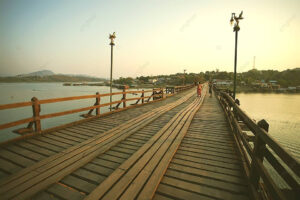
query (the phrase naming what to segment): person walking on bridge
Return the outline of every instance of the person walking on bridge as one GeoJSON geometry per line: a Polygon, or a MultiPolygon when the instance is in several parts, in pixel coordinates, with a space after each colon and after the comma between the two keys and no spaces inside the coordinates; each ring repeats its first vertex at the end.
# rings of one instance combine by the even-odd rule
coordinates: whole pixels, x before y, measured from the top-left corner
{"type": "Polygon", "coordinates": [[[200,97],[201,97],[202,87],[201,83],[200,85],[199,83],[197,86],[197,96],[200,97]]]}
{"type": "Polygon", "coordinates": [[[212,84],[213,83],[209,82],[209,92],[211,98],[212,96],[212,84]]]}

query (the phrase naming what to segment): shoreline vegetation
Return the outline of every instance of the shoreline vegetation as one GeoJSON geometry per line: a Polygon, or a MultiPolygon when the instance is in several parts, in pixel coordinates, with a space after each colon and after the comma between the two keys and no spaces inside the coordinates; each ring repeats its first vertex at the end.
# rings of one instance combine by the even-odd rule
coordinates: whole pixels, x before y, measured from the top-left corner
{"type": "Polygon", "coordinates": [[[106,79],[100,78],[89,77],[81,76],[77,76],[59,75],[49,75],[45,76],[20,76],[4,77],[0,77],[0,82],[3,83],[9,83],[28,82],[30,83],[35,82],[95,82],[106,81],[106,79]]]}
{"type": "MultiPolygon", "coordinates": [[[[203,83],[210,80],[220,88],[232,90],[233,86],[233,72],[228,72],[216,70],[217,71],[209,71],[197,73],[179,73],[167,75],[146,76],[142,76],[134,78],[130,77],[122,77],[113,80],[113,87],[122,89],[124,85],[128,85],[131,88],[153,88],[168,87],[198,83],[203,83]]],[[[259,70],[253,69],[246,72],[237,73],[237,92],[250,93],[300,93],[300,68],[296,68],[294,69],[288,69],[280,72],[276,70],[259,70]]],[[[56,74],[48,70],[39,71],[27,74],[23,74],[15,76],[5,77],[0,77],[0,83],[13,83],[26,82],[30,83],[39,82],[60,82],[65,86],[110,86],[108,79],[94,77],[83,75],[78,75],[56,74]]]]}

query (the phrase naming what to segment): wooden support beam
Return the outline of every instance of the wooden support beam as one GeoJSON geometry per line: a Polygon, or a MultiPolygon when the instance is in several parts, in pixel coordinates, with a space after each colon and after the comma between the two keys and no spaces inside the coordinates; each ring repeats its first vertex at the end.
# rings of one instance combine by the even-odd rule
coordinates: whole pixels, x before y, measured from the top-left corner
{"type": "MultiPolygon", "coordinates": [[[[98,91],[96,94],[97,95],[96,100],[95,106],[96,105],[100,105],[100,96],[98,91]]],[[[96,108],[96,115],[99,116],[100,114],[100,107],[96,108]]]]}
{"type": "Polygon", "coordinates": [[[35,132],[37,133],[41,133],[41,129],[40,114],[41,109],[40,106],[38,99],[35,97],[34,97],[31,99],[32,103],[33,114],[34,122],[35,132]]]}

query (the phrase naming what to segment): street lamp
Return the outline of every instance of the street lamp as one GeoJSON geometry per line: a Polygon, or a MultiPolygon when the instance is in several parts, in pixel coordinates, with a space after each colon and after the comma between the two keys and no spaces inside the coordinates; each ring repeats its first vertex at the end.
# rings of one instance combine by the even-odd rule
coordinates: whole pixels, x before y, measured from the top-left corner
{"type": "Polygon", "coordinates": [[[110,79],[110,111],[112,111],[112,104],[111,106],[112,100],[112,77],[113,61],[113,47],[115,44],[114,45],[114,40],[116,37],[115,32],[112,32],[114,33],[109,35],[109,39],[112,41],[110,42],[111,48],[111,64],[110,79]]]}
{"type": "Polygon", "coordinates": [[[243,12],[242,10],[240,14],[237,18],[235,15],[235,13],[232,13],[232,16],[230,20],[230,24],[233,25],[233,22],[234,24],[233,32],[234,30],[235,34],[235,51],[234,68],[234,84],[233,99],[235,99],[236,95],[236,76],[237,60],[237,46],[238,36],[238,32],[240,29],[239,24],[239,20],[242,20],[243,18],[242,16],[243,12]],[[234,22],[234,20],[235,22],[235,24],[234,22]]]}

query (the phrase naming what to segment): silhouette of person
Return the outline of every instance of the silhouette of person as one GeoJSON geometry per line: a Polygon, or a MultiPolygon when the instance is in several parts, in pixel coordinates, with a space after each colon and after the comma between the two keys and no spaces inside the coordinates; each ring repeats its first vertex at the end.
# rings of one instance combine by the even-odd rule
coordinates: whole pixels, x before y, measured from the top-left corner
{"type": "Polygon", "coordinates": [[[202,87],[201,83],[200,85],[199,83],[197,86],[197,96],[200,97],[201,97],[202,87]]]}
{"type": "Polygon", "coordinates": [[[209,92],[211,98],[212,96],[212,83],[210,81],[209,86],[209,92]]]}

